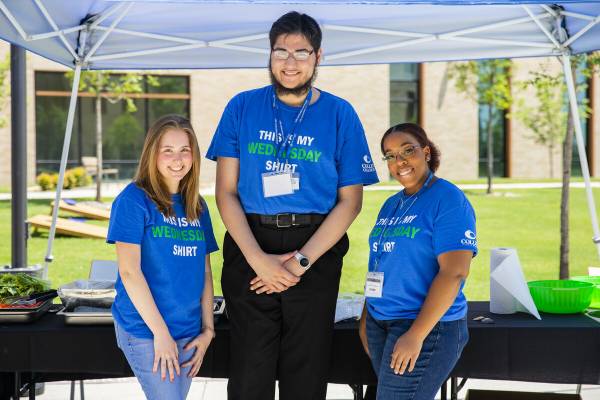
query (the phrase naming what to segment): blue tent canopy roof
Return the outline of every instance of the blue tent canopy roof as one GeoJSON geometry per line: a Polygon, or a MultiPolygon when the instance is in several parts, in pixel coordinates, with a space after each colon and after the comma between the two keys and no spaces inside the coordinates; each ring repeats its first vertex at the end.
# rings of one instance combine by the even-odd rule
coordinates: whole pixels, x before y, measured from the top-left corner
{"type": "Polygon", "coordinates": [[[117,0],[0,0],[0,37],[71,68],[78,62],[89,69],[171,69],[264,67],[269,50],[268,31],[273,21],[286,12],[293,10],[305,12],[317,19],[323,28],[324,65],[340,65],[560,55],[566,50],[574,54],[600,49],[600,1],[564,1],[554,4],[537,1],[507,1],[337,0],[294,0],[290,1],[260,0],[256,1],[148,0],[129,2],[117,0]]]}

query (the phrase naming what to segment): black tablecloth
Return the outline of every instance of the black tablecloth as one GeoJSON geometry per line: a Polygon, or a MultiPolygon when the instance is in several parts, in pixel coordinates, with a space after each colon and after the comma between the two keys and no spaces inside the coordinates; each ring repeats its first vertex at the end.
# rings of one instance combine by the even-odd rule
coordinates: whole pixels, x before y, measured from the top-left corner
{"type": "Polygon", "coordinates": [[[516,380],[539,382],[564,383],[600,384],[600,323],[582,314],[562,315],[541,313],[541,322],[528,314],[521,313],[506,315],[493,314],[489,312],[489,302],[469,302],[469,327],[470,339],[452,375],[457,376],[483,379],[516,380]],[[480,315],[492,318],[495,323],[487,325],[471,320],[480,315]]]}
{"type": "MultiPolygon", "coordinates": [[[[489,379],[566,383],[600,384],[600,324],[584,315],[560,315],[543,314],[541,322],[528,314],[498,315],[489,313],[489,302],[469,302],[469,326],[470,340],[453,372],[453,376],[489,379]],[[484,324],[471,320],[480,314],[494,319],[494,324],[484,324]]],[[[36,380],[41,381],[132,375],[125,359],[115,343],[113,326],[87,326],[65,325],[60,316],[49,314],[30,324],[0,325],[0,372],[36,372],[36,380]]],[[[374,384],[376,380],[369,361],[362,349],[357,333],[357,321],[337,323],[335,328],[333,352],[329,383],[374,384]]],[[[216,325],[217,336],[206,354],[200,375],[210,377],[227,377],[229,350],[229,329],[227,321],[219,321],[216,325]]]]}

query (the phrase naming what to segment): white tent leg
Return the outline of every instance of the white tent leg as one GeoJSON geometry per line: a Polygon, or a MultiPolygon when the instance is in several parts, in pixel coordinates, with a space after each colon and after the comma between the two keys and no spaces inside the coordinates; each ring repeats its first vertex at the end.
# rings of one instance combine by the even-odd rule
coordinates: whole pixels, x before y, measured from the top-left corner
{"type": "Polygon", "coordinates": [[[570,106],[575,130],[575,135],[578,151],[582,172],[585,184],[588,205],[593,232],[593,242],[595,243],[600,259],[600,231],[598,225],[598,221],[594,199],[590,181],[590,176],[580,119],[577,101],[575,86],[572,74],[572,68],[569,55],[563,53],[562,59],[564,75],[567,86],[570,106]]]}
{"type": "Polygon", "coordinates": [[[47,279],[48,271],[48,265],[53,260],[52,251],[52,247],[55,236],[59,202],[61,198],[61,194],[63,186],[64,176],[66,168],[72,133],[73,123],[78,94],[78,89],[81,70],[81,66],[78,62],[75,69],[72,89],[65,132],[58,179],[52,215],[52,221],[48,239],[43,275],[44,279],[47,279]]]}

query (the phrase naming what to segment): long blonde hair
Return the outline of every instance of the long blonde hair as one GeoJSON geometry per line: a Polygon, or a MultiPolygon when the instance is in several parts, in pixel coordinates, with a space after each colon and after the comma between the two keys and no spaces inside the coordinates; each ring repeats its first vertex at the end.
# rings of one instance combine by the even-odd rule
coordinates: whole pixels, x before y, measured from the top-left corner
{"type": "Polygon", "coordinates": [[[187,118],[175,114],[163,116],[154,122],[147,132],[140,160],[134,181],[140,188],[144,190],[157,206],[160,212],[167,216],[174,216],[173,205],[170,193],[157,168],[157,159],[160,141],[165,132],[171,129],[185,131],[189,139],[192,155],[192,165],[190,170],[179,183],[178,193],[182,196],[186,217],[190,221],[198,219],[202,211],[201,197],[199,191],[200,153],[196,136],[190,122],[187,118]]]}

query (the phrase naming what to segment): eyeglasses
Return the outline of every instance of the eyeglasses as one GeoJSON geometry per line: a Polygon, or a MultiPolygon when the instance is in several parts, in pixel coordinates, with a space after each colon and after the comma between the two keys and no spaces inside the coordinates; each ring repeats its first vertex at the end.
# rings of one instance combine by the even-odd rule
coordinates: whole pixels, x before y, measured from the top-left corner
{"type": "Polygon", "coordinates": [[[292,52],[290,52],[284,49],[273,49],[272,54],[276,59],[281,60],[287,60],[291,54],[296,61],[306,61],[315,50],[299,50],[292,52]]]}
{"type": "Polygon", "coordinates": [[[391,163],[397,161],[402,161],[407,160],[413,157],[416,152],[416,148],[421,147],[420,145],[408,145],[401,151],[397,153],[389,153],[383,156],[382,160],[391,163]]]}

